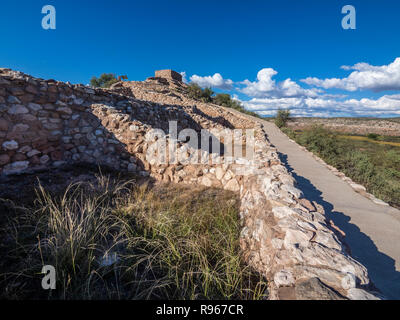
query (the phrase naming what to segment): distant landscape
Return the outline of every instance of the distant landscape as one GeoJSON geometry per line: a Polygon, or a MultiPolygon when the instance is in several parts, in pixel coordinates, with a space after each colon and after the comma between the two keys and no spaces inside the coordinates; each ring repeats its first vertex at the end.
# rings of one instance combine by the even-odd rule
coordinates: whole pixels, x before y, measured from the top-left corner
{"type": "Polygon", "coordinates": [[[351,134],[356,134],[365,135],[371,133],[375,133],[384,136],[400,136],[400,117],[390,118],[373,118],[365,117],[359,118],[355,117],[347,118],[342,117],[336,118],[312,118],[308,117],[302,118],[292,118],[288,125],[291,128],[295,130],[301,130],[316,124],[320,124],[327,128],[340,132],[351,134]]]}

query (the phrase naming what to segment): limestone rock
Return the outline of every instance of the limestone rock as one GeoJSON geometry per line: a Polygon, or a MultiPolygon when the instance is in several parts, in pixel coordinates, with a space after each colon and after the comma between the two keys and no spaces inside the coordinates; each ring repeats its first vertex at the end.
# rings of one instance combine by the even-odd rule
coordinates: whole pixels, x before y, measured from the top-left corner
{"type": "Polygon", "coordinates": [[[7,100],[7,102],[13,104],[18,104],[22,102],[17,98],[18,97],[13,96],[9,96],[7,100]]]}
{"type": "Polygon", "coordinates": [[[207,177],[205,176],[201,178],[201,182],[204,186],[211,187],[212,185],[212,181],[207,177]]]}
{"type": "Polygon", "coordinates": [[[6,175],[18,173],[28,168],[29,164],[29,161],[17,161],[5,166],[3,171],[6,175]]]}
{"type": "Polygon", "coordinates": [[[381,300],[380,298],[362,289],[356,288],[350,288],[348,292],[348,298],[352,300],[381,300]]]}
{"type": "Polygon", "coordinates": [[[6,154],[1,154],[0,157],[0,166],[3,166],[9,163],[10,161],[10,157],[6,154]]]}
{"type": "Polygon", "coordinates": [[[0,131],[7,131],[9,127],[9,125],[8,121],[7,121],[4,119],[0,119],[0,131]]]}
{"type": "Polygon", "coordinates": [[[310,234],[298,229],[288,229],[285,236],[284,243],[285,248],[289,249],[293,249],[293,245],[300,245],[305,247],[308,246],[309,242],[310,242],[311,238],[310,234]]]}
{"type": "Polygon", "coordinates": [[[5,141],[2,145],[3,149],[6,150],[17,150],[19,146],[18,147],[18,143],[14,140],[10,140],[12,141],[5,141]]]}
{"type": "Polygon", "coordinates": [[[282,270],[280,271],[275,273],[274,278],[274,282],[277,287],[284,286],[289,286],[294,285],[295,281],[295,280],[290,270],[282,270]]]}
{"type": "Polygon", "coordinates": [[[346,298],[342,296],[327,286],[323,283],[317,278],[311,278],[307,280],[296,284],[295,289],[296,299],[299,300],[346,300],[346,298]]]}
{"type": "Polygon", "coordinates": [[[29,112],[29,110],[25,107],[21,105],[13,105],[13,106],[9,108],[8,113],[12,115],[23,114],[25,114],[29,112]]]}
{"type": "Polygon", "coordinates": [[[291,215],[295,214],[297,213],[290,208],[286,206],[282,206],[280,207],[274,207],[272,210],[272,211],[277,219],[281,219],[287,217],[291,215]]]}
{"type": "Polygon", "coordinates": [[[236,179],[233,178],[224,185],[224,189],[227,190],[235,192],[238,192],[240,189],[240,187],[236,179]]]}
{"type": "Polygon", "coordinates": [[[284,184],[282,187],[282,189],[290,193],[296,197],[296,198],[300,199],[303,195],[302,191],[290,185],[284,184]]]}
{"type": "Polygon", "coordinates": [[[28,107],[31,111],[36,112],[40,110],[42,110],[42,106],[38,104],[34,103],[30,103],[29,102],[28,107]]]}

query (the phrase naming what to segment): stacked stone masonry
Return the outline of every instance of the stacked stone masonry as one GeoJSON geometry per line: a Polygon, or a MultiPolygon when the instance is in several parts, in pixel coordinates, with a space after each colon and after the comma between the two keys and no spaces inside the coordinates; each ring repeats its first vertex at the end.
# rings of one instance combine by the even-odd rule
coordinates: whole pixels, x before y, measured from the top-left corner
{"type": "Polygon", "coordinates": [[[167,69],[168,70],[161,70],[155,71],[155,77],[163,78],[167,78],[172,79],[177,81],[182,82],[182,75],[179,73],[175,71],[167,69]]]}
{"type": "MultiPolygon", "coordinates": [[[[315,299],[323,297],[331,299],[376,299],[370,290],[372,286],[366,268],[351,257],[343,242],[343,233],[326,219],[323,209],[318,203],[308,201],[296,187],[294,178],[281,163],[276,149],[272,147],[261,125],[241,116],[214,105],[192,100],[185,96],[185,85],[176,79],[160,77],[150,78],[144,82],[119,82],[110,89],[98,89],[50,80],[39,79],[8,69],[0,69],[0,175],[16,174],[80,162],[100,164],[154,178],[160,181],[203,185],[222,188],[240,193],[241,202],[240,214],[243,226],[240,241],[242,251],[246,262],[265,276],[269,282],[269,299],[315,299]],[[178,154],[197,149],[169,136],[169,121],[177,121],[178,131],[187,128],[195,129],[198,133],[202,129],[242,129],[251,128],[255,130],[253,143],[254,155],[253,159],[239,158],[227,159],[225,155],[213,155],[214,163],[190,164],[184,161],[171,164],[160,164],[148,160],[146,153],[158,138],[148,133],[155,129],[160,129],[167,133],[167,142],[177,144],[178,154]]],[[[208,150],[202,150],[199,154],[208,156],[208,150]]]]}

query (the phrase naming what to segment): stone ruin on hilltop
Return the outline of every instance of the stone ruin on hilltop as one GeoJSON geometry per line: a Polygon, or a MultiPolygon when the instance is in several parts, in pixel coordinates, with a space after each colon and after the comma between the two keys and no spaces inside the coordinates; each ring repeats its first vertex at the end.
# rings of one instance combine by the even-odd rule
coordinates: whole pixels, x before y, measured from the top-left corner
{"type": "Polygon", "coordinates": [[[182,75],[179,73],[175,71],[168,69],[164,70],[161,70],[155,71],[155,77],[170,79],[177,81],[182,82],[182,75]]]}

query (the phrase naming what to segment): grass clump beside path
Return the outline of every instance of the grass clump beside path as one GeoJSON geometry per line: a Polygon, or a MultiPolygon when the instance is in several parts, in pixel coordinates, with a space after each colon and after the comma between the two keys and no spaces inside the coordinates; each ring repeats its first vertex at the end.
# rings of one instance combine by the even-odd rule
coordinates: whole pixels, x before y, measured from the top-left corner
{"type": "Polygon", "coordinates": [[[310,151],[318,155],[327,163],[335,167],[356,182],[365,186],[370,193],[396,207],[400,209],[400,147],[390,144],[378,143],[381,141],[371,141],[367,138],[358,139],[353,136],[341,136],[337,133],[328,130],[320,126],[314,126],[303,131],[294,131],[288,128],[281,129],[299,144],[304,146],[310,151]]]}
{"type": "Polygon", "coordinates": [[[30,205],[19,206],[8,200],[0,199],[0,207],[9,220],[1,227],[0,297],[4,299],[258,299],[265,298],[266,285],[262,278],[242,262],[239,245],[240,225],[238,215],[238,200],[235,194],[221,190],[172,185],[139,186],[132,181],[120,182],[107,176],[99,176],[93,182],[72,184],[62,193],[57,195],[51,194],[40,186],[36,190],[36,200],[30,205]],[[45,291],[41,287],[43,265],[53,265],[56,270],[56,290],[45,291]]]}

